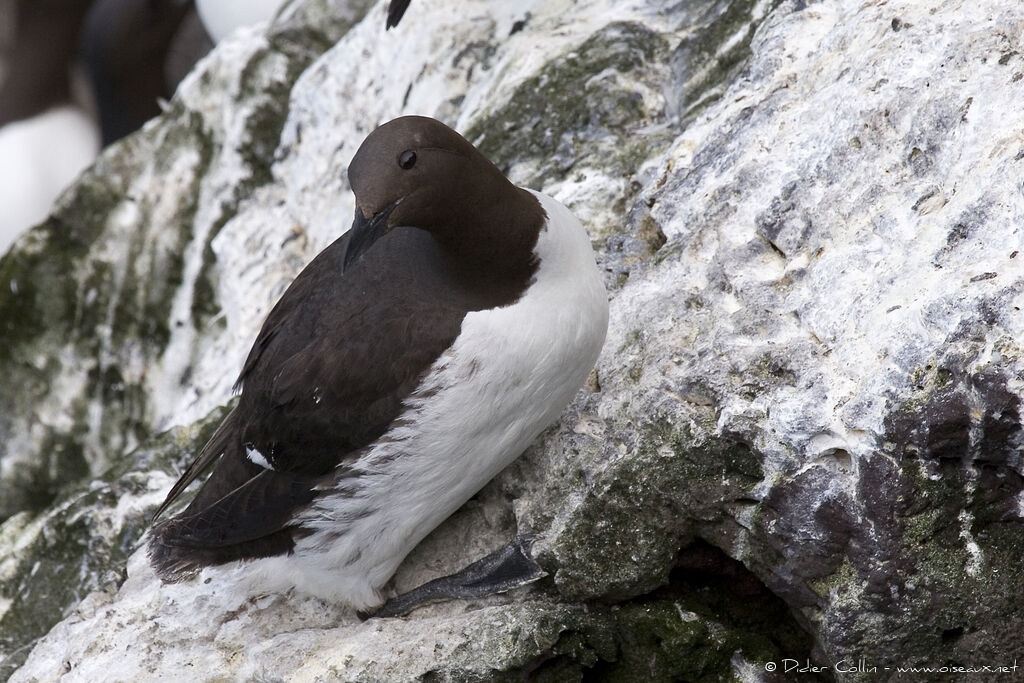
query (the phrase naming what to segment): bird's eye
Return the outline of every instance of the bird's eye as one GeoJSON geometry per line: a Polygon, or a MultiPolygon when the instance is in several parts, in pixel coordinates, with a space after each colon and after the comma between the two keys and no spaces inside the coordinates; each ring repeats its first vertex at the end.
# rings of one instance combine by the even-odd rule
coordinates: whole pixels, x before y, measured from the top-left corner
{"type": "Polygon", "coordinates": [[[411,169],[416,164],[417,156],[415,152],[411,150],[405,150],[399,155],[398,162],[400,167],[405,170],[411,169]]]}

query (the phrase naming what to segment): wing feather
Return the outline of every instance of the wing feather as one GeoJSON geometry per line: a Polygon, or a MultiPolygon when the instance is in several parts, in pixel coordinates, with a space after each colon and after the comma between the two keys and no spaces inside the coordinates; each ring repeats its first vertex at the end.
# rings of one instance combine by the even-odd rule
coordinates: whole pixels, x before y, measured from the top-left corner
{"type": "Polygon", "coordinates": [[[163,502],[157,509],[153,517],[154,521],[159,518],[174,501],[180,496],[187,486],[201,474],[223,454],[229,440],[235,433],[237,420],[236,411],[232,411],[224,420],[197,456],[190,464],[171,489],[163,502]]]}
{"type": "Polygon", "coordinates": [[[324,478],[338,474],[400,414],[403,402],[438,357],[457,337],[464,316],[476,299],[446,269],[438,246],[428,232],[408,228],[392,230],[345,270],[345,237],[328,247],[295,279],[268,317],[245,362],[238,381],[241,387],[240,401],[171,490],[157,514],[163,513],[206,468],[216,467],[183,513],[154,527],[150,556],[163,577],[171,579],[204,565],[290,551],[301,529],[292,525],[297,511],[311,502],[324,478]],[[258,450],[273,468],[263,468],[247,458],[248,449],[258,450]]]}

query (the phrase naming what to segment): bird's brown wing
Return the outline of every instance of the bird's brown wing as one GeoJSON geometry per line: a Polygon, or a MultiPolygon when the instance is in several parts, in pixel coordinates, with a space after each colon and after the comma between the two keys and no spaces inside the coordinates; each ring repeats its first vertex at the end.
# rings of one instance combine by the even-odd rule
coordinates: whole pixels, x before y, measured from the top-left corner
{"type": "Polygon", "coordinates": [[[401,412],[402,404],[442,352],[451,345],[474,298],[450,275],[438,246],[427,232],[405,228],[393,230],[345,270],[343,241],[336,242],[318,256],[291,285],[266,321],[240,376],[242,391],[239,403],[174,487],[161,509],[165,509],[203,470],[216,462],[213,472],[184,512],[154,528],[150,556],[165,578],[207,564],[289,551],[298,530],[292,524],[295,512],[313,499],[318,481],[351,463],[360,451],[380,436],[401,412]],[[247,456],[255,450],[274,468],[262,468],[247,456]]]}

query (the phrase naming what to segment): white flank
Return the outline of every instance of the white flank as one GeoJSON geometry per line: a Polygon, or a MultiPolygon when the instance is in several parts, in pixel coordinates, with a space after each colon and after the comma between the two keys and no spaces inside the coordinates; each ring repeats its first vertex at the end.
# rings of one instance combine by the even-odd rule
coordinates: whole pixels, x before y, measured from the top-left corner
{"type": "MultiPolygon", "coordinates": [[[[357,608],[369,608],[381,603],[380,590],[414,546],[513,460],[558,416],[583,384],[603,345],[608,319],[607,297],[588,237],[578,220],[561,203],[535,192],[548,215],[548,227],[540,233],[536,251],[541,263],[534,282],[518,302],[504,308],[468,313],[456,343],[436,361],[427,377],[409,400],[397,426],[386,441],[377,442],[356,464],[358,493],[352,497],[351,490],[325,495],[303,516],[302,522],[316,531],[298,542],[294,559],[272,558],[252,563],[252,578],[265,587],[281,590],[294,587],[322,598],[345,602],[357,608]]],[[[351,486],[355,480],[347,477],[342,484],[351,486]]]]}

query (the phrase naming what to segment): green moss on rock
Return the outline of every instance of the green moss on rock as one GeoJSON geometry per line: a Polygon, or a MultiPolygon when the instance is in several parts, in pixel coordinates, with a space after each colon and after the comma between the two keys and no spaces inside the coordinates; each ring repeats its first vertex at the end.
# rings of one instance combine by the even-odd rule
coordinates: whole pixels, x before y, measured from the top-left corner
{"type": "MultiPolygon", "coordinates": [[[[137,152],[143,145],[136,135],[102,158],[73,187],[52,216],[0,262],[0,314],[6,339],[0,354],[0,373],[6,377],[8,389],[0,398],[1,429],[6,444],[16,443],[21,451],[1,453],[13,475],[0,481],[0,519],[23,509],[39,510],[51,499],[56,488],[103,465],[107,457],[146,435],[147,401],[144,388],[124,375],[120,366],[138,358],[155,359],[162,354],[169,338],[168,321],[174,291],[182,284],[182,250],[190,238],[196,199],[194,192],[171,214],[146,222],[161,199],[151,193],[132,195],[132,184],[151,159],[137,152]],[[89,401],[96,401],[103,409],[90,415],[89,401]],[[39,415],[42,405],[49,405],[49,418],[39,415]],[[127,219],[113,217],[128,206],[127,219]],[[93,440],[93,451],[86,447],[86,435],[93,440]]],[[[159,161],[180,157],[181,131],[195,132],[187,121],[166,126],[166,137],[156,140],[159,161]]],[[[192,165],[193,177],[198,178],[205,169],[192,165]]]]}
{"type": "Polygon", "coordinates": [[[809,582],[810,587],[823,599],[840,600],[853,594],[859,590],[861,582],[853,565],[848,558],[844,558],[842,563],[832,574],[820,577],[809,582]]]}
{"type": "MultiPolygon", "coordinates": [[[[160,125],[134,134],[106,152],[69,192],[53,215],[0,261],[0,328],[6,343],[0,349],[0,370],[9,388],[0,397],[0,454],[8,474],[0,482],[0,520],[23,509],[42,510],[62,483],[105,467],[117,454],[146,438],[151,430],[150,402],[141,366],[159,361],[169,342],[173,326],[185,323],[171,320],[173,302],[184,283],[185,255],[192,240],[202,181],[220,157],[214,135],[199,112],[191,111],[176,97],[160,125]],[[172,177],[174,183],[187,185],[170,204],[160,183],[145,183],[148,178],[172,177]]],[[[307,40],[305,32],[292,28],[271,35],[268,48],[256,52],[239,76],[247,144],[242,146],[243,167],[248,173],[233,191],[218,222],[208,230],[192,298],[192,324],[202,331],[218,314],[215,259],[210,243],[241,202],[258,186],[271,181],[270,166],[288,113],[289,92],[298,75],[329,45],[321,39],[307,40]]]]}
{"type": "Polygon", "coordinates": [[[239,77],[239,88],[246,103],[244,129],[245,143],[237,148],[247,174],[234,184],[230,199],[222,207],[222,214],[207,233],[200,272],[193,287],[192,324],[197,329],[202,329],[219,316],[220,308],[216,295],[216,258],[211,245],[222,228],[235,214],[239,205],[260,187],[273,182],[272,165],[289,112],[291,89],[302,72],[331,44],[324,35],[313,29],[286,26],[270,33],[268,49],[258,50],[244,66],[239,77]]]}
{"type": "Polygon", "coordinates": [[[225,415],[226,408],[219,408],[196,424],[157,435],[123,458],[97,480],[69,484],[59,495],[47,512],[34,517],[28,512],[13,516],[0,527],[0,678],[5,679],[24,661],[34,641],[43,635],[89,592],[99,589],[116,589],[123,580],[127,557],[135,550],[148,526],[159,497],[150,496],[136,506],[122,504],[124,498],[140,498],[151,493],[150,479],[155,470],[170,474],[180,472],[184,462],[195,456],[225,415]],[[123,518],[116,512],[120,509],[125,510],[123,518]]]}
{"type": "MultiPolygon", "coordinates": [[[[612,606],[590,607],[583,611],[573,608],[539,625],[532,637],[532,655],[525,665],[494,673],[487,680],[577,681],[582,680],[665,683],[680,681],[703,682],[740,680],[733,666],[733,657],[738,653],[746,660],[758,664],[808,652],[809,641],[786,641],[785,650],[768,635],[746,625],[700,615],[701,605],[691,597],[667,594],[661,597],[647,596],[612,606]]],[[[457,675],[450,680],[482,680],[457,675]]],[[[786,624],[776,621],[772,627],[784,628],[786,624]]]]}
{"type": "Polygon", "coordinates": [[[692,120],[723,94],[727,86],[734,81],[736,72],[746,64],[751,54],[751,42],[761,19],[780,4],[782,0],[771,0],[767,5],[757,0],[736,0],[729,2],[706,3],[700,17],[693,21],[694,28],[673,50],[671,62],[683,81],[679,92],[679,106],[684,124],[692,120]]]}
{"type": "Polygon", "coordinates": [[[747,445],[727,438],[708,440],[695,435],[691,427],[662,417],[640,428],[638,442],[630,446],[633,451],[604,470],[553,545],[551,562],[558,567],[555,579],[561,593],[569,598],[622,597],[644,593],[666,583],[676,553],[685,540],[698,532],[697,519],[710,524],[724,516],[724,503],[749,497],[751,488],[763,478],[759,460],[747,445]]]}
{"type": "Polygon", "coordinates": [[[575,49],[548,64],[537,74],[520,85],[501,109],[473,125],[465,134],[485,155],[506,168],[515,161],[537,160],[538,170],[525,184],[539,186],[550,180],[563,178],[574,166],[600,168],[605,173],[629,176],[660,146],[666,146],[672,136],[666,131],[637,134],[638,128],[664,123],[666,114],[660,106],[647,100],[637,83],[649,83],[657,87],[665,82],[668,74],[661,65],[666,59],[668,46],[664,38],[638,22],[617,22],[604,27],[575,49]]]}

